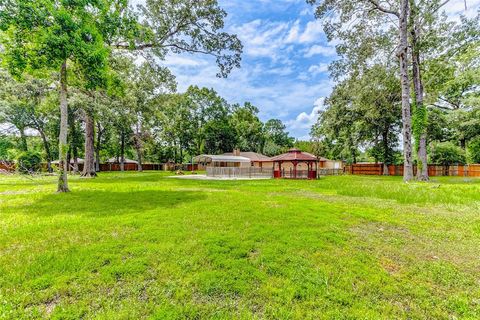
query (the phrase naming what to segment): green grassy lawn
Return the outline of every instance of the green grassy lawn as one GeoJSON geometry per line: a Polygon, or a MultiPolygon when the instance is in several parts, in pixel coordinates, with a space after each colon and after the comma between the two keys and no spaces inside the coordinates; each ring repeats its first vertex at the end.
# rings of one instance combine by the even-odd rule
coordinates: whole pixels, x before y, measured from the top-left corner
{"type": "Polygon", "coordinates": [[[399,177],[371,177],[351,176],[329,177],[316,181],[263,180],[259,181],[193,181],[166,178],[164,173],[103,174],[95,180],[71,178],[71,194],[55,194],[55,177],[33,179],[0,176],[0,318],[11,319],[31,318],[168,319],[432,319],[480,319],[480,179],[443,178],[427,184],[404,184],[399,177]]]}

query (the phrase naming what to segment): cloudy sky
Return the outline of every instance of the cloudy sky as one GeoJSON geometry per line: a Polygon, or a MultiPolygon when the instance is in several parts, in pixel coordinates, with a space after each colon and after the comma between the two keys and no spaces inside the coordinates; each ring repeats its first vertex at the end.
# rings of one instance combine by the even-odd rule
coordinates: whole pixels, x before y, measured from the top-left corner
{"type": "MultiPolygon", "coordinates": [[[[219,0],[220,5],[229,13],[226,22],[227,31],[238,35],[244,46],[241,69],[234,70],[227,80],[216,78],[217,68],[213,60],[201,55],[170,56],[166,63],[177,77],[179,91],[183,91],[191,84],[213,88],[231,103],[242,103],[249,100],[260,109],[260,118],[265,121],[271,118],[281,119],[286,124],[291,135],[301,139],[308,139],[311,125],[316,121],[318,111],[322,105],[322,98],[330,94],[333,84],[329,77],[327,68],[329,63],[336,58],[334,46],[327,42],[319,22],[314,19],[312,7],[306,4],[305,0],[219,0]]],[[[452,18],[458,17],[460,13],[464,13],[464,0],[452,0],[445,8],[452,18]]],[[[479,8],[480,0],[467,0],[468,8],[468,15],[473,15],[479,8]]]]}

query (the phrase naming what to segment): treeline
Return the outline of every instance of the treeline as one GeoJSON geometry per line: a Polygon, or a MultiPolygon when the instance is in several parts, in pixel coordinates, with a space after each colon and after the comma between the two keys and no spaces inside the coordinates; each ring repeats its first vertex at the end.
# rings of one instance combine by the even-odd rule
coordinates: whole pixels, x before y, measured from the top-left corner
{"type": "MultiPolygon", "coordinates": [[[[130,60],[123,58],[115,63],[121,67],[117,72],[117,85],[112,92],[85,92],[72,86],[68,99],[69,108],[68,119],[68,143],[67,160],[73,163],[74,170],[78,170],[77,159],[94,157],[94,171],[99,169],[98,164],[115,157],[121,165],[127,157],[138,161],[140,171],[144,162],[157,163],[173,162],[178,163],[190,162],[192,157],[203,153],[214,154],[229,152],[237,148],[243,151],[254,151],[274,156],[293,146],[294,139],[289,136],[281,120],[271,119],[264,123],[258,117],[258,108],[247,102],[243,105],[230,104],[212,89],[191,86],[183,93],[174,93],[175,85],[172,78],[166,78],[164,73],[148,64],[136,65],[130,60]]],[[[28,77],[21,82],[14,80],[5,70],[0,72],[3,85],[0,89],[0,121],[6,134],[0,137],[0,159],[15,160],[26,152],[37,153],[51,167],[51,162],[58,158],[58,149],[53,147],[58,144],[59,113],[58,106],[59,97],[53,81],[28,77]]]]}
{"type": "MultiPolygon", "coordinates": [[[[112,143],[105,146],[107,125],[100,122],[109,119],[116,122],[118,145],[125,150],[130,142],[126,137],[133,134],[133,148],[142,149],[146,133],[142,128],[149,125],[148,120],[143,118],[144,107],[151,105],[150,100],[161,92],[171,91],[173,77],[167,69],[159,67],[168,55],[187,53],[212,56],[219,68],[218,76],[226,77],[232,69],[239,67],[243,47],[237,36],[224,31],[224,21],[227,14],[216,1],[204,0],[182,0],[148,1],[134,6],[123,0],[83,1],[65,1],[49,0],[35,1],[12,0],[0,3],[0,64],[8,70],[8,74],[18,80],[34,82],[42,79],[39,88],[46,91],[55,90],[58,94],[45,95],[53,102],[44,104],[47,109],[56,103],[58,114],[51,109],[40,112],[42,122],[34,126],[53,126],[50,130],[57,131],[58,140],[42,138],[47,155],[51,160],[58,151],[59,165],[58,192],[69,192],[67,177],[67,154],[81,153],[80,131],[84,125],[85,137],[85,157],[84,176],[95,176],[94,163],[95,143],[100,143],[96,150],[102,150],[102,141],[105,148],[116,148],[112,143]],[[118,117],[112,117],[110,111],[118,110],[118,117]],[[92,139],[97,134],[97,140],[92,139]]],[[[43,91],[37,95],[26,89],[26,98],[19,96],[21,105],[26,99],[30,105],[42,97],[43,91]]],[[[6,97],[15,100],[15,96],[7,90],[6,97]]],[[[21,137],[22,148],[29,147],[21,137]]],[[[15,116],[6,114],[11,119],[15,116]]]]}
{"type": "Polygon", "coordinates": [[[343,159],[350,163],[367,159],[385,163],[385,173],[389,173],[386,165],[404,163],[404,178],[407,182],[413,178],[413,165],[418,165],[417,180],[428,180],[427,163],[444,164],[480,162],[480,22],[479,15],[471,19],[460,17],[459,21],[452,21],[444,10],[445,6],[449,1],[428,1],[404,0],[389,2],[343,0],[339,1],[307,1],[317,6],[316,15],[322,22],[328,39],[337,41],[337,52],[340,59],[330,64],[330,72],[336,83],[332,93],[325,101],[325,106],[311,132],[317,153],[332,158],[343,159]]]}

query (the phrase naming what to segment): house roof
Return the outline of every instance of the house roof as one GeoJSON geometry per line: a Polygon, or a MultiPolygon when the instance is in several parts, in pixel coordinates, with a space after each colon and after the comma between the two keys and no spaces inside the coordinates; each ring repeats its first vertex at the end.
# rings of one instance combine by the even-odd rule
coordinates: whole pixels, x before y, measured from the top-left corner
{"type": "Polygon", "coordinates": [[[317,161],[317,157],[311,154],[305,152],[301,152],[299,149],[293,148],[286,153],[276,156],[272,158],[272,161],[317,161]]]}
{"type": "Polygon", "coordinates": [[[248,158],[240,156],[222,155],[200,155],[196,157],[193,158],[194,162],[200,163],[221,162],[229,162],[233,163],[237,162],[244,163],[249,163],[252,161],[248,158]]]}
{"type": "MultiPolygon", "coordinates": [[[[82,164],[84,163],[84,159],[80,158],[77,158],[77,162],[78,164],[82,164]]],[[[54,164],[59,164],[59,160],[55,160],[50,163],[54,164]]],[[[72,157],[70,160],[70,164],[74,164],[74,160],[72,157]]]]}
{"type": "MultiPolygon", "coordinates": [[[[121,163],[120,158],[113,157],[109,159],[105,162],[108,163],[121,163]]],[[[125,164],[138,164],[138,162],[137,161],[125,158],[124,161],[125,164]]]]}
{"type": "MultiPolygon", "coordinates": [[[[253,152],[241,152],[240,151],[239,156],[249,158],[251,161],[256,162],[266,162],[271,161],[273,160],[269,157],[265,155],[259,153],[253,152]]],[[[224,153],[223,155],[233,156],[233,153],[224,153]]]]}

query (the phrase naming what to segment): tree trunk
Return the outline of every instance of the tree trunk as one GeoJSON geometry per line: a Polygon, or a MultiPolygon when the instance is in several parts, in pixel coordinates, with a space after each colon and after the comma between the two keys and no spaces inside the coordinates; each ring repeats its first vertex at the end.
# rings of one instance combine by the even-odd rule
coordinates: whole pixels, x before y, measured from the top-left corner
{"type": "Polygon", "coordinates": [[[64,61],[61,67],[60,74],[60,122],[59,145],[59,176],[58,183],[57,192],[69,192],[67,177],[68,164],[66,160],[67,156],[68,146],[67,142],[68,122],[68,112],[67,89],[67,63],[68,62],[64,61]]]}
{"type": "Polygon", "coordinates": [[[85,121],[85,151],[84,166],[82,174],[82,177],[91,178],[96,176],[95,164],[94,135],[94,122],[93,118],[89,112],[85,111],[84,117],[85,121]]]}
{"type": "Polygon", "coordinates": [[[71,144],[70,151],[69,155],[71,159],[67,158],[67,162],[70,166],[71,163],[71,160],[73,160],[73,165],[69,169],[73,174],[77,174],[79,172],[78,163],[78,143],[77,139],[76,122],[75,115],[73,112],[69,114],[69,118],[68,120],[70,124],[71,144]]]}
{"type": "Polygon", "coordinates": [[[142,165],[142,155],[143,149],[142,151],[143,146],[142,139],[141,140],[142,134],[142,124],[140,118],[139,118],[136,124],[136,130],[134,140],[135,147],[137,154],[137,163],[138,161],[137,170],[140,172],[144,171],[143,170],[142,165]]]}
{"type": "Polygon", "coordinates": [[[411,122],[410,97],[410,87],[408,71],[408,21],[409,5],[408,0],[401,0],[400,9],[399,28],[400,46],[397,54],[399,59],[402,94],[402,118],[403,124],[402,128],[404,156],[404,173],[403,178],[405,182],[411,181],[413,177],[412,148],[412,127],[411,122]]]}
{"type": "Polygon", "coordinates": [[[28,150],[28,146],[26,137],[25,132],[25,128],[21,128],[20,130],[19,128],[20,136],[20,149],[23,151],[27,152],[28,150]]]}
{"type": "Polygon", "coordinates": [[[100,153],[101,145],[102,131],[100,123],[97,120],[97,139],[95,151],[95,156],[96,160],[95,161],[95,168],[96,172],[99,172],[100,170],[100,153]]]}
{"type": "Polygon", "coordinates": [[[38,125],[37,130],[40,134],[44,147],[46,155],[47,165],[47,170],[50,174],[53,170],[52,169],[51,163],[52,159],[50,148],[50,147],[49,143],[43,130],[42,130],[38,125]]]}
{"type": "Polygon", "coordinates": [[[121,135],[121,148],[120,165],[120,170],[123,172],[125,169],[125,155],[124,157],[125,149],[125,135],[124,130],[122,130],[121,135]]]}
{"type": "MultiPolygon", "coordinates": [[[[417,128],[414,130],[418,145],[417,154],[418,161],[417,180],[422,181],[429,181],[427,155],[427,117],[426,113],[427,111],[424,104],[423,99],[424,94],[420,67],[420,58],[418,42],[418,31],[417,26],[413,12],[411,12],[411,35],[412,47],[411,51],[412,59],[412,68],[413,84],[415,103],[415,115],[416,119],[415,124],[417,128]]],[[[414,3],[414,0],[412,0],[411,11],[417,9],[413,7],[414,3]]]]}
{"type": "Polygon", "coordinates": [[[179,140],[178,145],[178,149],[180,152],[180,164],[183,164],[183,151],[182,144],[179,140]]]}
{"type": "Polygon", "coordinates": [[[389,175],[388,165],[389,165],[391,160],[390,157],[390,151],[389,149],[388,142],[389,128],[386,124],[382,134],[383,152],[383,175],[389,175]]]}
{"type": "Polygon", "coordinates": [[[143,171],[142,162],[143,160],[141,146],[137,146],[136,150],[137,152],[137,159],[138,163],[137,168],[139,172],[141,172],[143,171]]]}
{"type": "Polygon", "coordinates": [[[78,161],[78,149],[75,145],[73,148],[73,174],[78,174],[79,170],[78,161]]]}

